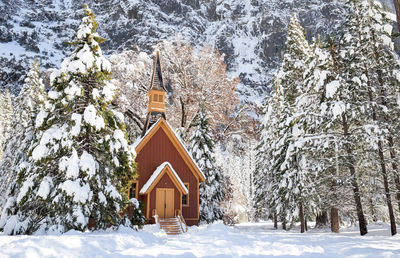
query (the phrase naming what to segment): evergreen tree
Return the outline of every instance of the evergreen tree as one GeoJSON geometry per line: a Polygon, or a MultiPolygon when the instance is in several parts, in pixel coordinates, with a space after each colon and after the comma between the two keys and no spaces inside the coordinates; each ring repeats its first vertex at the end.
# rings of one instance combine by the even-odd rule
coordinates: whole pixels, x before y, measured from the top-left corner
{"type": "Polygon", "coordinates": [[[271,216],[275,217],[275,213],[269,209],[267,200],[269,199],[273,177],[269,171],[271,168],[271,162],[273,159],[273,151],[271,143],[275,142],[277,137],[275,133],[277,124],[277,113],[275,99],[274,97],[267,97],[263,109],[262,119],[259,132],[260,136],[259,143],[256,147],[256,163],[253,178],[254,191],[255,219],[266,219],[271,216]]]}
{"type": "Polygon", "coordinates": [[[0,159],[2,156],[4,145],[11,127],[11,123],[13,115],[12,97],[10,92],[7,88],[5,92],[3,95],[0,91],[0,159]]]}
{"type": "Polygon", "coordinates": [[[194,159],[204,173],[206,181],[200,184],[199,190],[200,200],[200,220],[211,224],[214,221],[222,219],[222,212],[221,205],[224,195],[222,187],[224,180],[221,170],[216,168],[215,164],[214,149],[215,143],[212,138],[207,116],[204,108],[202,105],[192,124],[194,128],[192,136],[190,140],[190,150],[194,159]]]}
{"type": "Polygon", "coordinates": [[[310,48],[305,38],[304,30],[301,26],[294,13],[290,22],[286,43],[286,49],[281,68],[277,76],[275,86],[276,90],[275,97],[278,104],[277,109],[277,133],[278,137],[274,145],[272,165],[270,173],[273,178],[272,195],[269,201],[271,206],[275,211],[283,223],[289,222],[292,223],[298,218],[301,223],[301,232],[305,232],[305,224],[304,207],[309,205],[303,202],[307,200],[304,195],[304,180],[307,180],[306,171],[302,166],[304,165],[301,146],[296,143],[304,132],[301,127],[297,124],[299,117],[299,111],[296,106],[296,100],[302,92],[304,87],[303,76],[305,66],[305,62],[310,54],[310,48]]]}
{"type": "Polygon", "coordinates": [[[391,22],[383,11],[381,6],[378,2],[373,4],[366,2],[364,5],[365,12],[363,17],[367,18],[365,24],[361,24],[363,31],[369,31],[365,37],[366,53],[368,60],[365,65],[364,73],[368,80],[368,99],[370,103],[370,116],[373,121],[374,130],[368,130],[370,139],[372,137],[371,152],[375,156],[376,166],[380,168],[391,227],[392,236],[397,233],[395,218],[392,203],[389,182],[389,164],[388,160],[392,159],[393,170],[394,178],[398,180],[397,165],[394,159],[385,156],[385,151],[387,145],[393,152],[392,142],[397,130],[399,123],[397,119],[391,119],[388,115],[388,110],[394,110],[398,111],[398,106],[396,102],[399,90],[398,86],[400,82],[396,75],[399,74],[399,64],[397,55],[394,51],[394,45],[391,38],[392,30],[391,22]]]}
{"type": "Polygon", "coordinates": [[[12,189],[19,170],[28,164],[27,156],[31,144],[35,135],[35,129],[34,122],[39,111],[39,110],[44,108],[45,94],[45,87],[40,78],[38,61],[35,61],[25,80],[25,82],[18,96],[15,101],[15,106],[13,119],[10,127],[13,128],[13,133],[7,138],[7,142],[4,147],[4,152],[2,161],[0,163],[0,189],[1,199],[5,198],[7,189],[12,189]]]}
{"type": "Polygon", "coordinates": [[[31,150],[29,159],[33,166],[21,171],[18,176],[19,190],[8,199],[0,221],[0,226],[6,234],[16,234],[33,233],[39,231],[52,231],[63,232],[73,229],[82,231],[87,229],[89,218],[93,219],[98,229],[121,223],[121,213],[127,202],[125,194],[128,187],[128,182],[136,176],[133,148],[128,144],[123,116],[117,114],[111,110],[110,104],[115,95],[115,86],[108,81],[112,78],[110,63],[103,57],[99,44],[105,41],[96,32],[97,24],[91,10],[85,4],[82,22],[71,45],[75,46],[74,53],[62,62],[61,67],[51,78],[53,90],[49,92],[45,110],[41,110],[36,118],[36,127],[39,132],[31,150]]]}

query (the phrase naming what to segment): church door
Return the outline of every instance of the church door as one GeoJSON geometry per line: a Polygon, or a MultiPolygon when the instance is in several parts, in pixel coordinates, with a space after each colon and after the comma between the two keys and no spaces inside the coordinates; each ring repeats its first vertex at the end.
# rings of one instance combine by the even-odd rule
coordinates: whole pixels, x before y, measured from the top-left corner
{"type": "Polygon", "coordinates": [[[174,189],[172,188],[157,188],[156,195],[156,209],[159,217],[162,218],[170,218],[174,217],[174,189]]]}

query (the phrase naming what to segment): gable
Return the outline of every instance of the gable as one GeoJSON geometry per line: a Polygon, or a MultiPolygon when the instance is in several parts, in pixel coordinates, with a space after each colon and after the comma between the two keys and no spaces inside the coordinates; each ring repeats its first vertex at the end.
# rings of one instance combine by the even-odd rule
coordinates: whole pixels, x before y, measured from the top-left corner
{"type": "Polygon", "coordinates": [[[134,148],[138,154],[146,145],[150,140],[159,130],[163,130],[166,136],[172,144],[184,161],[190,170],[197,179],[201,182],[205,182],[205,177],[194,160],[181,139],[175,132],[169,124],[164,118],[161,118],[148,130],[144,136],[140,138],[134,143],[134,148]]]}
{"type": "Polygon", "coordinates": [[[163,162],[153,173],[152,175],[144,185],[140,191],[140,194],[148,194],[160,180],[166,173],[170,178],[173,183],[182,194],[188,194],[188,190],[187,189],[172,166],[169,162],[163,162]]]}

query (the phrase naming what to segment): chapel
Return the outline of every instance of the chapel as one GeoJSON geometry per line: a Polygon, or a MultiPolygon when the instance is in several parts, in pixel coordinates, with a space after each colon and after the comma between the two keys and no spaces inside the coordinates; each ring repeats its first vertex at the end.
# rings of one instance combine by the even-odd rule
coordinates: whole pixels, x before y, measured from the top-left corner
{"type": "Polygon", "coordinates": [[[199,184],[205,181],[204,175],[192,157],[185,144],[168,122],[166,115],[166,104],[165,106],[167,92],[163,76],[160,55],[158,50],[155,55],[153,70],[150,87],[148,93],[148,109],[146,119],[141,137],[135,141],[134,146],[137,154],[136,159],[138,174],[138,178],[130,183],[129,198],[135,198],[144,203],[145,215],[149,223],[165,223],[169,221],[179,220],[186,225],[198,225],[199,221],[199,184]]]}

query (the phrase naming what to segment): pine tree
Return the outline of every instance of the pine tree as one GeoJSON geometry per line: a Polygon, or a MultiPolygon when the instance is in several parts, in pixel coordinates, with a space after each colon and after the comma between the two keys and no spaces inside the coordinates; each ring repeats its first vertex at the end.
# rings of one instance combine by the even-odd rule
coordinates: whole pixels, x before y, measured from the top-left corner
{"type": "Polygon", "coordinates": [[[28,164],[27,156],[31,144],[35,135],[35,129],[34,122],[39,111],[39,110],[44,108],[45,94],[45,87],[40,78],[38,61],[35,61],[25,80],[25,82],[18,96],[15,101],[15,106],[13,119],[11,125],[13,132],[7,139],[7,144],[5,144],[4,149],[3,159],[0,163],[0,190],[1,198],[4,199],[6,195],[7,189],[12,189],[19,170],[28,164]]]}
{"type": "Polygon", "coordinates": [[[339,55],[333,51],[331,52],[334,63],[332,78],[326,85],[326,99],[322,106],[323,108],[322,113],[331,118],[330,129],[336,132],[335,144],[338,145],[340,167],[346,167],[349,173],[346,177],[350,183],[350,187],[353,192],[354,201],[361,235],[368,234],[367,225],[362,204],[362,197],[359,182],[361,176],[357,169],[356,160],[361,159],[357,152],[362,146],[365,141],[366,136],[363,129],[366,124],[366,113],[367,107],[365,103],[366,91],[367,88],[366,81],[362,75],[363,67],[363,57],[360,53],[358,38],[358,29],[357,24],[358,15],[354,11],[352,3],[348,3],[348,14],[343,41],[341,43],[342,50],[339,55]]]}
{"type": "Polygon", "coordinates": [[[303,94],[298,97],[297,102],[298,110],[302,110],[304,114],[300,118],[298,123],[303,126],[305,132],[304,143],[305,155],[307,161],[305,165],[309,171],[314,171],[317,175],[313,185],[319,194],[313,196],[318,197],[318,204],[316,208],[321,212],[318,214],[325,214],[327,209],[330,209],[331,219],[331,228],[332,232],[339,233],[339,207],[343,207],[343,201],[347,192],[342,184],[339,183],[343,177],[339,167],[338,154],[339,156],[336,136],[337,125],[332,122],[332,114],[326,112],[327,107],[326,101],[335,93],[336,77],[334,70],[334,60],[319,37],[314,40],[312,47],[312,53],[306,61],[306,69],[304,75],[304,79],[305,85],[303,94]]]}
{"type": "MultiPolygon", "coordinates": [[[[367,18],[365,24],[362,24],[363,30],[370,32],[365,37],[366,49],[369,49],[366,53],[369,62],[364,66],[369,68],[363,70],[369,81],[368,88],[368,99],[370,103],[371,116],[374,123],[374,129],[370,138],[374,139],[371,152],[375,154],[376,165],[380,167],[384,188],[386,202],[388,209],[392,235],[397,233],[395,218],[392,203],[389,182],[389,175],[390,177],[388,162],[391,158],[387,158],[385,155],[386,146],[393,150],[391,146],[396,131],[395,129],[399,124],[397,119],[390,119],[388,115],[388,110],[398,110],[398,106],[396,102],[399,90],[398,86],[400,82],[396,75],[399,74],[399,65],[397,55],[394,51],[394,45],[391,38],[392,30],[391,22],[383,11],[381,5],[378,3],[371,4],[366,1],[363,8],[368,11],[362,16],[367,18]]],[[[392,158],[392,165],[395,165],[393,171],[396,180],[398,176],[395,162],[392,158]]]]}
{"type": "Polygon", "coordinates": [[[192,124],[194,128],[192,136],[190,140],[190,150],[194,159],[197,163],[205,175],[206,181],[200,185],[199,189],[200,201],[200,220],[211,224],[214,221],[222,219],[222,212],[221,205],[224,195],[223,190],[221,187],[224,180],[221,170],[217,169],[215,165],[214,149],[215,143],[212,138],[207,116],[204,108],[202,105],[192,124]]]}
{"type": "Polygon", "coordinates": [[[136,176],[133,148],[128,144],[123,117],[111,111],[110,104],[115,95],[115,86],[109,82],[111,78],[111,64],[103,57],[99,44],[105,41],[96,33],[97,25],[92,11],[85,5],[82,22],[71,45],[75,46],[74,53],[62,62],[61,67],[51,78],[53,90],[49,92],[45,110],[41,110],[36,118],[36,127],[39,132],[31,150],[29,159],[32,166],[20,172],[18,176],[19,189],[15,195],[9,198],[2,215],[0,226],[6,234],[28,234],[43,230],[63,232],[73,229],[82,231],[87,229],[89,218],[93,219],[98,229],[121,223],[120,215],[127,202],[125,194],[128,187],[128,182],[136,176]]]}
{"type": "Polygon", "coordinates": [[[259,132],[260,136],[259,143],[256,147],[256,163],[253,177],[254,191],[255,219],[265,219],[271,216],[275,216],[275,212],[269,209],[267,200],[269,199],[273,177],[269,171],[271,168],[271,162],[273,159],[273,154],[272,143],[276,141],[277,112],[276,107],[275,98],[268,96],[264,104],[262,118],[259,132]]]}
{"type": "Polygon", "coordinates": [[[7,138],[11,128],[11,123],[13,115],[12,97],[10,92],[7,88],[5,92],[3,95],[0,91],[0,159],[2,156],[3,150],[5,142],[7,138]]]}
{"type": "Polygon", "coordinates": [[[281,68],[275,81],[277,108],[277,133],[278,137],[274,145],[272,167],[270,172],[273,178],[272,195],[269,201],[271,206],[276,212],[283,223],[287,222],[292,223],[298,218],[301,223],[301,232],[305,232],[305,214],[304,210],[308,204],[304,194],[308,195],[303,188],[307,179],[306,172],[303,167],[303,160],[301,146],[296,143],[304,133],[301,127],[297,124],[300,114],[296,107],[296,100],[302,92],[304,87],[303,76],[305,66],[305,62],[310,54],[310,48],[305,38],[304,30],[301,26],[294,13],[290,22],[286,44],[286,49],[281,68]]]}

